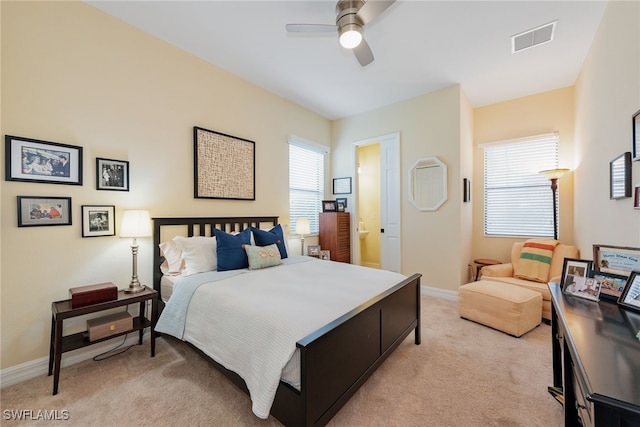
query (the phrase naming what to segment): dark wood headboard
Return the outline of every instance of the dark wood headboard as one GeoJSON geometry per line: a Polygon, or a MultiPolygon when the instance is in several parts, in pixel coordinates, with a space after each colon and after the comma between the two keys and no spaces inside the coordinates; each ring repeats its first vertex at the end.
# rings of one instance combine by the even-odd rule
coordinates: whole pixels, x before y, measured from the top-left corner
{"type": "Polygon", "coordinates": [[[162,274],[160,266],[164,260],[158,245],[162,242],[162,231],[164,227],[168,227],[181,226],[185,227],[184,236],[188,237],[197,236],[212,236],[215,228],[228,232],[239,232],[249,227],[274,226],[278,224],[278,216],[264,216],[260,217],[185,217],[153,218],[153,242],[154,246],[153,269],[153,287],[158,292],[161,302],[161,295],[160,282],[162,274]]]}

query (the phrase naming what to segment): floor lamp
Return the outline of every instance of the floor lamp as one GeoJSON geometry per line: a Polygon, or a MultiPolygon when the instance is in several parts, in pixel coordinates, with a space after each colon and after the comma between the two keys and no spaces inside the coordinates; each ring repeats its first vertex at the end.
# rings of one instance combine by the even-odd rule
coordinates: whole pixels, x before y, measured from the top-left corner
{"type": "Polygon", "coordinates": [[[147,237],[152,235],[150,216],[148,211],[144,210],[124,210],[119,237],[129,237],[133,238],[131,247],[132,253],[132,278],[128,287],[123,290],[127,293],[137,293],[145,290],[145,286],[141,285],[138,279],[137,272],[137,256],[138,250],[137,237],[147,237]]]}
{"type": "Polygon", "coordinates": [[[560,168],[560,169],[545,170],[540,172],[542,174],[551,181],[551,187],[553,198],[553,218],[554,236],[554,240],[558,240],[558,230],[557,205],[557,201],[556,197],[557,189],[557,182],[569,169],[560,168]]]}
{"type": "Polygon", "coordinates": [[[310,234],[310,227],[309,218],[301,217],[303,218],[297,218],[296,225],[295,233],[301,236],[301,255],[304,255],[304,235],[310,234]]]}

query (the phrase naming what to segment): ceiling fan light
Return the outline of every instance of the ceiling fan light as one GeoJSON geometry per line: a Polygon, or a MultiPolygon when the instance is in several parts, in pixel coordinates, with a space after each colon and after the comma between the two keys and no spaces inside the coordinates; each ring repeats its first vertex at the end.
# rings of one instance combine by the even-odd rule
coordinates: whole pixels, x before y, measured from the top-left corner
{"type": "Polygon", "coordinates": [[[352,49],[358,46],[361,42],[363,37],[362,36],[361,28],[356,24],[347,24],[339,29],[339,39],[340,43],[343,47],[348,49],[352,49]]]}

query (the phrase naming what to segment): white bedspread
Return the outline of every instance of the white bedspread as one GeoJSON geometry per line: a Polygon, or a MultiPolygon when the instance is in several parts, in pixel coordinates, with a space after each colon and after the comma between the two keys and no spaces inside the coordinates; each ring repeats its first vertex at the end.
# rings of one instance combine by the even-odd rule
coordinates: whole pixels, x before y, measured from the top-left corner
{"type": "MultiPolygon", "coordinates": [[[[239,374],[245,381],[249,390],[254,414],[261,418],[267,418],[284,368],[296,349],[296,342],[347,312],[405,279],[403,275],[397,273],[305,257],[293,257],[283,265],[256,271],[245,270],[231,277],[197,286],[189,303],[182,339],[191,343],[227,368],[239,374]]],[[[160,333],[165,329],[163,318],[177,295],[184,287],[177,283],[174,292],[158,323],[160,333]]],[[[180,330],[174,323],[178,320],[173,316],[171,320],[175,325],[167,329],[180,330]]]]}

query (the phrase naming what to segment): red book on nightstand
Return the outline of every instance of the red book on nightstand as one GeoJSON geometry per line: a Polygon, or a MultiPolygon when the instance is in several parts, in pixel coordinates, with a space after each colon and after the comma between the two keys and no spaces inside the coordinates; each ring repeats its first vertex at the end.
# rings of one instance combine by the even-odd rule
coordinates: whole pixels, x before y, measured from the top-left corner
{"type": "Polygon", "coordinates": [[[69,291],[71,298],[71,302],[72,308],[77,308],[100,303],[115,300],[118,298],[118,290],[115,284],[109,282],[72,288],[69,291]]]}

